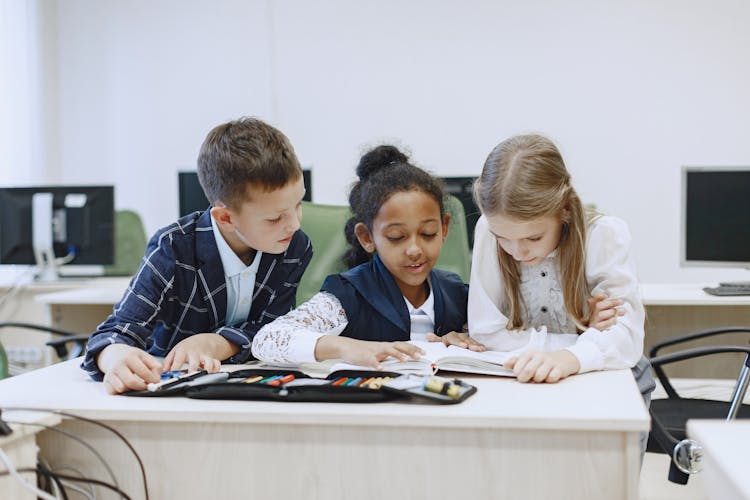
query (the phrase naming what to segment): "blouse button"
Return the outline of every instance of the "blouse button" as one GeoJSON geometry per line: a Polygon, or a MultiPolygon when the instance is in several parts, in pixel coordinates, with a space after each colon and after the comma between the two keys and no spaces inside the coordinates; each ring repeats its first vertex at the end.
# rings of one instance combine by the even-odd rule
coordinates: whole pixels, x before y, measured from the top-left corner
{"type": "Polygon", "coordinates": [[[546,306],[542,306],[541,309],[542,313],[547,313],[548,309],[546,306]]]}
{"type": "Polygon", "coordinates": [[[547,272],[546,271],[542,271],[541,274],[542,277],[546,277],[547,276],[547,272]]]}

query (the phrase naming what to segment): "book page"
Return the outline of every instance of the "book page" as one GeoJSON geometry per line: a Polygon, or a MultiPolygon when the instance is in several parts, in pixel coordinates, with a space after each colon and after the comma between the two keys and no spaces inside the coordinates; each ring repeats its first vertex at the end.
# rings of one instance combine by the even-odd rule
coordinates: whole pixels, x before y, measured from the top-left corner
{"type": "MultiPolygon", "coordinates": [[[[445,346],[442,342],[410,341],[410,343],[419,347],[426,353],[418,360],[401,361],[391,358],[385,360],[381,363],[384,371],[391,371],[401,373],[411,373],[424,375],[433,373],[437,370],[504,376],[515,376],[512,371],[502,366],[505,361],[514,355],[513,353],[494,351],[477,352],[455,346],[445,346]]],[[[354,365],[343,362],[338,362],[331,367],[331,372],[339,370],[365,370],[373,368],[354,365]]]]}

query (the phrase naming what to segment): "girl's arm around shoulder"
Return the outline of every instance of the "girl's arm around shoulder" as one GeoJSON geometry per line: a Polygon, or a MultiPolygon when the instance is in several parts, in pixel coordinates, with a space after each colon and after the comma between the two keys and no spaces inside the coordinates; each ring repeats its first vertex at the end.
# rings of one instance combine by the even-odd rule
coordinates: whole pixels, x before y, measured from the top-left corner
{"type": "Polygon", "coordinates": [[[641,298],[635,260],[632,251],[631,235],[625,222],[619,218],[608,216],[603,216],[596,219],[589,228],[586,247],[586,278],[592,295],[604,295],[608,297],[621,299],[624,303],[620,307],[623,314],[617,318],[616,324],[602,331],[590,328],[581,334],[577,343],[568,349],[578,357],[581,365],[581,372],[604,369],[630,368],[636,364],[641,357],[643,349],[645,313],[641,298]]]}
{"type": "Polygon", "coordinates": [[[327,292],[319,292],[297,308],[267,324],[260,329],[253,339],[252,348],[253,356],[265,362],[286,363],[292,363],[315,362],[315,347],[320,337],[324,335],[339,335],[348,324],[346,313],[337,297],[327,292]]]}

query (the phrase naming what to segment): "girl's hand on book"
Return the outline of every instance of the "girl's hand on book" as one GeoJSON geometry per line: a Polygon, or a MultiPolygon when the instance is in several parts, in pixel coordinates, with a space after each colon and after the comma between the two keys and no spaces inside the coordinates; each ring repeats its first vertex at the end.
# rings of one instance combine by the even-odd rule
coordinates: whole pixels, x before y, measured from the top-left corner
{"type": "Polygon", "coordinates": [[[344,337],[323,335],[318,341],[315,352],[317,360],[339,358],[349,363],[362,366],[369,366],[379,370],[383,368],[381,362],[390,357],[394,358],[399,361],[418,360],[425,352],[416,345],[405,342],[384,342],[366,341],[344,337]]]}
{"type": "Polygon", "coordinates": [[[569,351],[565,350],[552,352],[534,351],[528,351],[517,357],[512,358],[503,364],[504,366],[513,370],[519,382],[545,382],[554,383],[571,375],[577,373],[580,369],[580,363],[575,355],[569,351]]]}
{"type": "Polygon", "coordinates": [[[622,316],[626,313],[620,308],[624,303],[622,299],[613,298],[609,298],[605,295],[596,295],[587,299],[590,312],[588,326],[596,329],[602,331],[616,324],[618,316],[622,316]]]}
{"type": "Polygon", "coordinates": [[[452,345],[473,351],[480,352],[485,351],[486,347],[472,338],[466,333],[452,331],[442,336],[438,336],[433,333],[426,333],[426,339],[430,342],[441,342],[445,345],[448,346],[452,345]]]}

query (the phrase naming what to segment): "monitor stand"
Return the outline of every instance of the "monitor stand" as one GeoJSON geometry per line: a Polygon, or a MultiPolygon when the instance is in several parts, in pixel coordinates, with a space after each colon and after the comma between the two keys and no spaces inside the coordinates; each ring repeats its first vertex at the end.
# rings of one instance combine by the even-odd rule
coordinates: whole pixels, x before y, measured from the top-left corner
{"type": "Polygon", "coordinates": [[[53,243],[55,231],[59,232],[65,223],[62,215],[55,216],[53,209],[53,193],[35,193],[32,198],[32,241],[37,269],[34,280],[41,282],[59,281],[58,267],[72,261],[75,256],[75,252],[70,252],[65,257],[59,258],[55,256],[53,243]]]}

